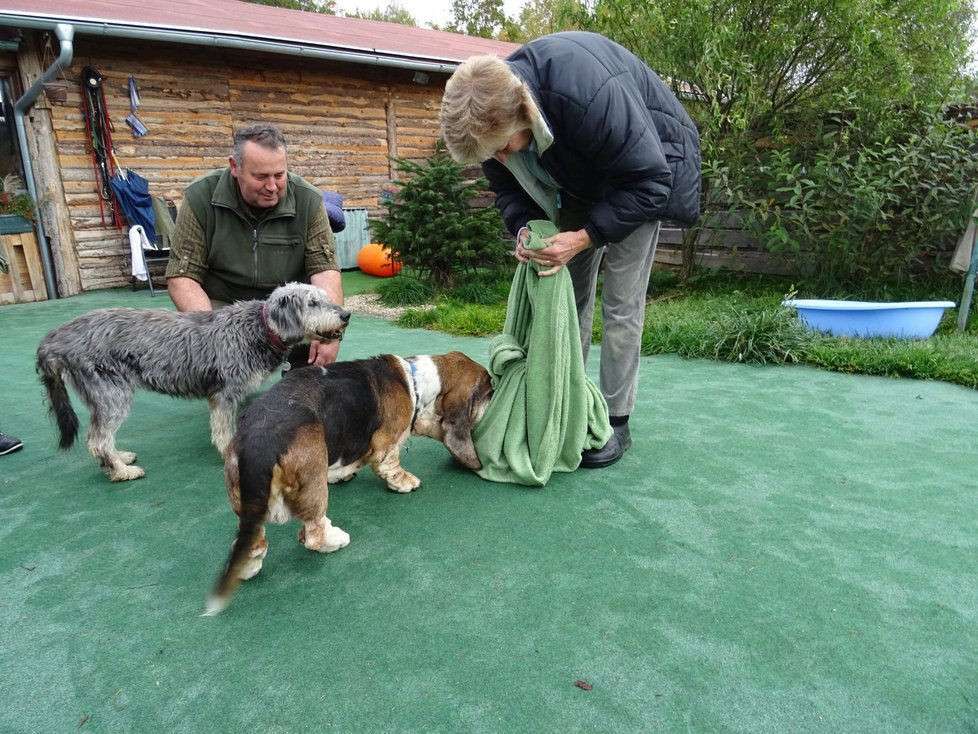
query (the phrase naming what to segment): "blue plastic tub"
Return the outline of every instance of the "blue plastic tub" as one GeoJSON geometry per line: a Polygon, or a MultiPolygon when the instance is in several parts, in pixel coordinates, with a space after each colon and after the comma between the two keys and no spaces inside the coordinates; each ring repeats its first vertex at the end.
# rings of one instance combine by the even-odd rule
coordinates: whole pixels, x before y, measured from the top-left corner
{"type": "Polygon", "coordinates": [[[799,320],[805,327],[837,336],[866,337],[892,337],[910,339],[927,339],[934,333],[946,309],[954,307],[956,303],[949,301],[901,302],[894,303],[806,299],[783,300],[783,305],[797,309],[799,320]]]}

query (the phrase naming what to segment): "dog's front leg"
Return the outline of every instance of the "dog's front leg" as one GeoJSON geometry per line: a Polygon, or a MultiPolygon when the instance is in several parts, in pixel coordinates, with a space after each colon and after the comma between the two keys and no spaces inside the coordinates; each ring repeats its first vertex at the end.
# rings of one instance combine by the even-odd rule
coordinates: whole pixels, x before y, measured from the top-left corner
{"type": "Polygon", "coordinates": [[[401,493],[411,492],[421,486],[421,480],[401,467],[399,461],[400,445],[396,445],[382,457],[380,462],[372,463],[372,467],[377,475],[386,481],[389,488],[393,491],[401,493]]]}

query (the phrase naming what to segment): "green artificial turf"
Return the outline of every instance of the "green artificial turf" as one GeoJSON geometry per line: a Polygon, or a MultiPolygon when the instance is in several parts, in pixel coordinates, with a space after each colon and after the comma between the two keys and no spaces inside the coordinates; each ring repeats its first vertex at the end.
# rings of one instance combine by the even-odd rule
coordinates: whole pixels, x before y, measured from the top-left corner
{"type": "MultiPolygon", "coordinates": [[[[0,732],[555,732],[968,732],[978,730],[978,621],[975,445],[978,393],[950,384],[846,375],[799,367],[763,367],[657,357],[643,359],[639,402],[631,422],[634,446],[615,467],[556,475],[542,490],[486,482],[456,463],[437,441],[412,438],[402,463],[425,482],[414,494],[396,495],[368,471],[331,490],[329,517],[353,537],[349,548],[321,557],[296,543],[297,524],[269,527],[270,551],[261,575],[241,586],[227,612],[214,618],[199,617],[237,527],[223,488],[221,460],[210,445],[206,403],[139,392],[119,445],[137,452],[147,477],[132,483],[110,484],[81,444],[60,455],[33,367],[35,345],[47,330],[86,310],[107,305],[166,307],[167,297],[113,290],[58,301],[0,307],[0,430],[21,437],[25,448],[0,460],[0,732]]],[[[340,357],[463,351],[486,364],[489,338],[459,338],[354,315],[340,357]]]]}

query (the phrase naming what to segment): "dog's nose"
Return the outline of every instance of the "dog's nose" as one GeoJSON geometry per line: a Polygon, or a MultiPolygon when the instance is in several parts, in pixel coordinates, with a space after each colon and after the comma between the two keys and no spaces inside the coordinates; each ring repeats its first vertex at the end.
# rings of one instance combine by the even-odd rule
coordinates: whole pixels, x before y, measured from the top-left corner
{"type": "Polygon", "coordinates": [[[350,312],[343,310],[340,314],[341,321],[345,324],[350,320],[351,314],[350,312]]]}

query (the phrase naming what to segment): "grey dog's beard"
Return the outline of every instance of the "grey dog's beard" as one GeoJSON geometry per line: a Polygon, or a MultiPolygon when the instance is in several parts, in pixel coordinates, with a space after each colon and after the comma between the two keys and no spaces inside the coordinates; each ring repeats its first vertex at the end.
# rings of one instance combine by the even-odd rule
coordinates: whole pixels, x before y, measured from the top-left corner
{"type": "Polygon", "coordinates": [[[344,329],[338,329],[323,333],[315,333],[317,340],[324,342],[329,342],[340,341],[343,339],[344,329]]]}

